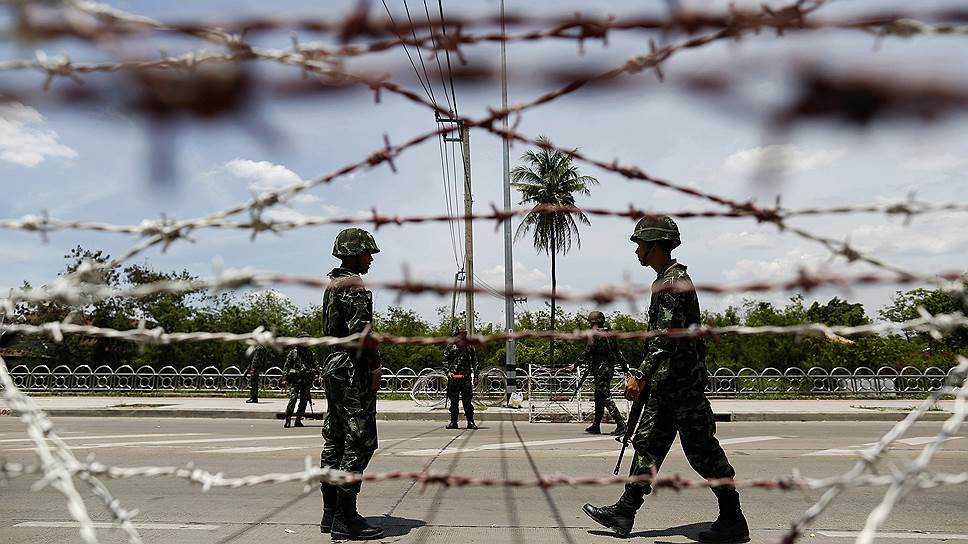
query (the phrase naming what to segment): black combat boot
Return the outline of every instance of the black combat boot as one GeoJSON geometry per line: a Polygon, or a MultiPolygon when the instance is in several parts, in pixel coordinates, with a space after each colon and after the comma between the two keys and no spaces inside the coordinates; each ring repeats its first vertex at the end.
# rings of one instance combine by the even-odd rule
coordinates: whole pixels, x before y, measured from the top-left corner
{"type": "Polygon", "coordinates": [[[383,538],[385,533],[381,528],[370,526],[357,510],[357,491],[345,491],[339,488],[337,505],[331,530],[331,535],[334,540],[371,540],[383,538]]]}
{"type": "Polygon", "coordinates": [[[448,429],[457,429],[459,428],[458,423],[458,416],[457,414],[452,412],[451,415],[451,420],[449,424],[444,428],[448,429]]]}
{"type": "Polygon", "coordinates": [[[325,483],[321,483],[321,487],[323,507],[322,516],[320,523],[320,533],[330,533],[332,528],[336,506],[338,501],[338,488],[333,485],[325,483]]]}
{"type": "Polygon", "coordinates": [[[620,412],[616,409],[612,414],[613,419],[615,420],[616,426],[615,430],[610,434],[617,436],[624,436],[627,430],[626,424],[620,412]]]}
{"type": "Polygon", "coordinates": [[[600,424],[604,416],[604,408],[601,404],[596,402],[594,412],[594,421],[592,425],[585,429],[585,432],[591,434],[601,434],[600,424]]]}
{"type": "Polygon", "coordinates": [[[468,418],[467,423],[467,429],[477,430],[479,428],[476,424],[473,418],[468,418]]]}
{"type": "Polygon", "coordinates": [[[302,424],[302,419],[301,417],[297,417],[295,422],[294,427],[304,427],[303,422],[302,424]]]}
{"type": "Polygon", "coordinates": [[[290,428],[291,426],[291,417],[286,417],[285,423],[284,424],[284,428],[290,428]]]}
{"type": "Polygon", "coordinates": [[[251,398],[245,401],[247,403],[257,403],[259,402],[257,398],[251,398]]]}
{"type": "Polygon", "coordinates": [[[711,489],[716,496],[719,504],[719,517],[712,524],[708,530],[700,532],[698,536],[700,542],[721,544],[730,543],[744,543],[750,541],[749,528],[740,506],[739,495],[734,487],[720,486],[711,489]]]}
{"type": "Polygon", "coordinates": [[[644,493],[640,490],[627,485],[623,494],[617,502],[613,505],[598,507],[588,504],[583,505],[583,511],[596,522],[615,531],[618,536],[624,537],[628,536],[633,526],[635,514],[644,502],[644,493]]]}

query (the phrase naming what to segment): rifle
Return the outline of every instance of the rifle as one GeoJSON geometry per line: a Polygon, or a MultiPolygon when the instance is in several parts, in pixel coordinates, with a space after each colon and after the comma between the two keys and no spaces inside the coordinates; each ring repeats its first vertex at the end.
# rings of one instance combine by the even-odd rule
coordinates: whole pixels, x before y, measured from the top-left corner
{"type": "MultiPolygon", "coordinates": [[[[621,441],[622,446],[613,474],[618,475],[620,471],[623,458],[628,445],[637,428],[643,410],[648,401],[650,392],[650,383],[646,382],[643,389],[631,406],[625,434],[621,437],[616,437],[616,441],[621,441]]],[[[638,381],[642,381],[646,379],[645,374],[638,370],[630,368],[629,373],[638,381]]]]}
{"type": "Polygon", "coordinates": [[[585,369],[580,376],[576,386],[575,397],[579,395],[581,388],[588,375],[591,368],[591,364],[586,365],[585,369]]]}

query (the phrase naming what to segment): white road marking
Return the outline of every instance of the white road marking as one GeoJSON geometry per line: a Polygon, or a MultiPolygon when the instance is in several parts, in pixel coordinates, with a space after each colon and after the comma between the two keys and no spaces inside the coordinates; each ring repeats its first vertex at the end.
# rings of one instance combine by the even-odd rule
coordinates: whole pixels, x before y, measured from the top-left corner
{"type": "MultiPolygon", "coordinates": [[[[132,523],[134,528],[140,530],[194,530],[213,531],[219,529],[220,525],[193,524],[151,523],[132,523]]],[[[80,526],[77,522],[22,522],[12,526],[16,528],[76,528],[80,526]]],[[[94,522],[93,525],[95,529],[107,529],[116,528],[115,523],[105,522],[94,522]]]]}
{"type": "MultiPolygon", "coordinates": [[[[84,440],[105,439],[128,438],[163,437],[188,436],[205,436],[213,434],[211,433],[151,433],[147,434],[110,435],[71,436],[67,437],[61,437],[62,440],[84,440]]],[[[31,438],[23,438],[19,439],[1,439],[0,443],[5,443],[32,442],[31,438]]]]}
{"type": "MultiPolygon", "coordinates": [[[[841,449],[831,449],[821,450],[804,454],[802,456],[850,456],[859,455],[865,449],[876,444],[875,442],[852,446],[841,449]]],[[[912,446],[923,445],[933,442],[936,438],[935,436],[929,436],[927,437],[914,437],[898,439],[894,442],[912,446]]],[[[955,440],[963,437],[950,437],[945,441],[955,440]]]]}
{"type": "MultiPolygon", "coordinates": [[[[726,439],[723,439],[719,441],[721,445],[726,445],[748,443],[775,440],[787,438],[796,438],[789,436],[751,436],[747,437],[742,437],[726,439]]],[[[620,446],[616,444],[616,450],[610,451],[594,452],[580,455],[580,457],[608,457],[615,456],[620,446]]]]}
{"type": "Polygon", "coordinates": [[[259,453],[292,450],[303,450],[309,448],[320,449],[317,444],[312,446],[277,446],[279,447],[269,446],[239,447],[229,448],[216,448],[196,450],[192,450],[192,453],[259,453]]]}
{"type": "MultiPolygon", "coordinates": [[[[929,533],[927,532],[877,532],[875,538],[908,539],[952,540],[968,540],[968,534],[929,533]]],[[[815,533],[823,536],[837,538],[856,538],[860,533],[856,531],[819,531],[815,531],[815,533]]]]}
{"type": "Polygon", "coordinates": [[[525,447],[576,443],[606,440],[612,440],[615,438],[607,435],[604,436],[531,441],[488,444],[480,446],[468,448],[458,448],[439,450],[441,449],[430,449],[406,451],[397,453],[396,455],[413,456],[429,456],[495,450],[522,448],[525,447]]]}
{"type": "MultiPolygon", "coordinates": [[[[211,443],[239,442],[252,441],[283,440],[288,440],[311,439],[317,441],[321,440],[318,435],[294,436],[260,436],[225,438],[190,439],[180,440],[150,441],[123,442],[117,443],[72,445],[72,449],[95,449],[115,447],[142,446],[162,446],[188,444],[211,443]]],[[[9,452],[24,451],[32,451],[34,448],[20,448],[18,449],[10,449],[4,450],[9,452]]]]}

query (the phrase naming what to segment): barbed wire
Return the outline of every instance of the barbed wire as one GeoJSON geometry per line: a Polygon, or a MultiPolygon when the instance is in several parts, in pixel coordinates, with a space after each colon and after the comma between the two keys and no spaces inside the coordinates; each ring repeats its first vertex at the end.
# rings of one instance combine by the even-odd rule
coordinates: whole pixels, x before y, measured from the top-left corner
{"type": "MultiPolygon", "coordinates": [[[[689,38],[663,47],[650,43],[650,53],[633,57],[614,69],[569,79],[566,85],[528,101],[463,122],[466,127],[484,130],[512,142],[542,145],[630,180],[641,181],[722,206],[723,210],[684,212],[677,217],[748,217],[819,244],[851,262],[861,261],[894,274],[846,276],[805,272],[790,280],[757,282],[741,286],[697,285],[696,291],[725,293],[875,284],[963,282],[962,274],[917,275],[866,254],[851,245],[787,224],[793,217],[868,212],[911,217],[938,211],[966,211],[963,203],[933,203],[922,209],[908,203],[797,210],[742,202],[650,175],[639,168],[601,160],[518,133],[522,113],[594,84],[653,69],[663,79],[662,65],[674,54],[727,39],[734,40],[766,30],[782,32],[830,28],[855,29],[874,34],[880,40],[887,36],[909,37],[918,34],[968,34],[958,23],[968,16],[955,11],[934,13],[940,22],[930,23],[899,15],[825,21],[807,17],[827,2],[801,0],[781,8],[733,9],[719,16],[680,12],[668,18],[624,19],[545,18],[552,27],[512,34],[465,33],[481,21],[426,20],[427,36],[418,36],[412,24],[410,43],[403,36],[370,44],[335,47],[301,44],[294,34],[292,50],[261,48],[246,40],[246,32],[274,29],[272,21],[243,21],[235,28],[169,24],[85,0],[68,0],[58,4],[91,16],[103,26],[86,26],[68,15],[60,30],[93,39],[143,30],[188,34],[226,49],[222,53],[192,52],[158,59],[74,64],[66,55],[0,63],[0,70],[38,70],[46,74],[45,89],[59,76],[81,82],[80,73],[168,71],[172,82],[206,77],[201,67],[259,60],[296,67],[326,84],[366,86],[378,101],[383,91],[400,96],[420,106],[445,114],[436,103],[385,78],[349,73],[341,64],[342,59],[407,45],[454,52],[463,59],[460,46],[478,43],[554,39],[606,41],[613,30],[685,31],[689,38]],[[510,129],[498,128],[495,123],[514,115],[518,121],[510,129]],[[437,34],[433,25],[453,32],[437,34]]],[[[101,269],[117,266],[151,247],[168,245],[206,227],[280,233],[305,226],[363,221],[375,225],[490,219],[499,224],[534,210],[491,210],[490,214],[397,217],[378,214],[351,218],[313,217],[287,222],[263,218],[270,207],[289,203],[296,194],[360,170],[386,164],[395,172],[394,159],[406,150],[456,129],[443,127],[394,146],[385,134],[383,147],[337,171],[260,195],[228,209],[187,221],[168,219],[134,225],[63,221],[42,216],[0,221],[0,228],[47,233],[56,230],[87,230],[125,234],[141,238],[136,245],[108,263],[87,263],[41,290],[14,292],[0,303],[9,312],[19,303],[53,301],[80,305],[102,297],[135,297],[282,284],[326,287],[326,279],[232,271],[210,280],[158,283],[120,289],[87,283],[101,269]],[[229,221],[229,217],[248,212],[249,221],[229,221]]],[[[926,471],[934,454],[968,415],[968,360],[960,355],[945,384],[863,454],[856,467],[836,478],[810,480],[799,477],[750,480],[693,480],[649,474],[633,481],[651,481],[656,488],[681,489],[727,485],[773,489],[824,489],[823,497],[794,522],[783,542],[791,542],[846,489],[861,486],[888,487],[882,503],[872,512],[857,542],[868,542],[900,499],[911,490],[966,483],[968,474],[931,474],[926,471]],[[918,458],[889,476],[871,473],[874,466],[901,435],[943,396],[956,393],[955,411],[918,458]]],[[[407,479],[428,484],[550,488],[562,485],[608,485],[629,483],[629,478],[577,478],[559,474],[520,480],[477,478],[446,472],[393,472],[357,475],[313,467],[309,458],[302,472],[229,478],[193,467],[111,467],[92,461],[81,464],[58,437],[50,421],[14,383],[0,357],[0,379],[5,397],[21,416],[36,447],[40,463],[33,467],[0,461],[0,478],[42,473],[41,485],[52,485],[64,494],[85,542],[96,542],[94,527],[72,478],[83,480],[106,505],[132,542],[138,541],[127,513],[98,478],[175,477],[201,485],[203,489],[276,483],[328,481],[334,483],[407,479]]],[[[721,335],[795,334],[832,338],[913,331],[940,338],[968,324],[962,313],[932,315],[921,308],[920,317],[903,322],[844,327],[814,323],[783,327],[706,326],[656,331],[526,331],[470,337],[403,337],[366,332],[346,337],[283,338],[261,327],[246,333],[208,332],[169,332],[140,323],[136,329],[120,330],[73,323],[14,324],[7,329],[15,334],[46,335],[59,343],[66,333],[117,339],[144,345],[207,341],[228,342],[279,349],[297,345],[360,349],[385,344],[478,345],[510,339],[547,338],[589,342],[597,338],[714,337],[721,335]]],[[[804,92],[772,114],[777,127],[801,118],[832,117],[859,125],[887,113],[927,117],[968,105],[968,94],[947,88],[803,71],[797,74],[804,92]],[[865,97],[878,108],[856,111],[856,96],[865,97]],[[855,97],[854,102],[830,99],[845,95],[855,97]]],[[[372,20],[364,3],[341,21],[299,22],[301,29],[334,34],[340,41],[389,35],[387,22],[372,20]]],[[[648,294],[648,287],[628,284],[565,297],[599,304],[648,294]]],[[[468,292],[454,287],[411,281],[405,272],[403,281],[370,285],[407,294],[468,292]]],[[[166,114],[199,114],[209,97],[198,96],[184,102],[163,104],[166,114]]],[[[58,28],[38,26],[21,16],[17,33],[56,36],[58,28]]],[[[651,216],[630,206],[628,210],[581,209],[596,215],[638,218],[651,216]]],[[[722,78],[683,78],[686,87],[712,89],[722,78]]],[[[244,108],[232,88],[219,112],[244,108]]],[[[144,78],[142,92],[154,84],[144,78]]],[[[964,293],[964,285],[949,286],[964,293]]],[[[539,290],[530,296],[551,295],[539,290]]]]}
{"type": "Polygon", "coordinates": [[[372,18],[366,4],[338,20],[292,18],[272,16],[220,22],[207,28],[197,22],[163,22],[129,13],[103,4],[73,2],[65,4],[93,17],[101,25],[91,24],[72,18],[65,21],[36,20],[23,11],[10,35],[37,40],[68,36],[100,42],[109,37],[123,37],[150,32],[179,33],[211,41],[221,34],[248,35],[277,31],[304,31],[316,34],[333,34],[343,43],[334,49],[315,44],[310,51],[322,58],[339,59],[385,52],[397,47],[418,47],[434,52],[445,50],[461,54],[460,46],[492,42],[496,43],[531,42],[552,39],[576,41],[581,49],[588,40],[600,41],[607,46],[610,33],[621,31],[653,31],[694,33],[708,29],[728,29],[738,33],[750,29],[758,33],[768,29],[778,33],[827,29],[862,30],[881,36],[909,37],[921,34],[966,34],[965,27],[958,24],[968,18],[968,14],[957,10],[933,10],[879,12],[843,19],[807,19],[809,15],[825,2],[796,2],[782,8],[757,10],[739,6],[731,6],[719,14],[688,9],[677,10],[668,16],[601,17],[579,13],[567,17],[506,14],[503,22],[510,27],[529,26],[548,27],[511,34],[497,33],[472,34],[467,31],[479,28],[493,28],[501,23],[501,19],[488,15],[473,18],[451,17],[413,21],[406,25],[396,24],[392,18],[372,18]],[[357,38],[382,38],[390,38],[363,44],[347,43],[357,38]],[[928,23],[919,19],[950,22],[928,23]],[[450,36],[441,29],[452,28],[450,36]],[[417,37],[417,31],[428,33],[417,37]]]}
{"type": "MultiPolygon", "coordinates": [[[[203,493],[218,488],[238,488],[269,484],[324,482],[335,485],[402,480],[412,481],[427,485],[435,484],[450,487],[494,487],[539,488],[624,485],[630,483],[648,483],[658,490],[667,489],[676,491],[727,486],[785,491],[825,490],[835,486],[850,488],[870,488],[889,487],[895,481],[891,475],[865,475],[847,481],[842,477],[811,479],[795,474],[789,477],[769,479],[689,479],[677,474],[669,476],[650,474],[636,476],[576,477],[564,474],[553,474],[531,479],[511,479],[474,477],[445,471],[393,471],[365,474],[352,473],[326,467],[315,467],[312,458],[307,455],[304,470],[290,473],[271,473],[238,477],[228,477],[222,472],[213,473],[189,463],[185,466],[150,466],[128,467],[111,466],[98,462],[85,463],[71,468],[74,475],[83,473],[111,479],[148,478],[169,478],[185,480],[201,486],[203,493]]],[[[959,486],[968,483],[968,473],[924,474],[913,481],[919,489],[931,489],[943,486],[959,486]]],[[[45,472],[42,467],[0,460],[0,477],[11,479],[45,472]]]]}
{"type": "Polygon", "coordinates": [[[344,337],[291,337],[279,336],[261,326],[248,333],[208,332],[167,332],[161,327],[148,328],[143,320],[137,328],[124,330],[63,322],[48,322],[40,325],[10,324],[8,330],[17,334],[45,336],[57,342],[62,342],[65,335],[79,335],[132,342],[142,346],[202,342],[239,343],[246,344],[250,353],[260,346],[278,350],[295,346],[318,347],[338,347],[350,349],[374,348],[383,345],[446,345],[481,346],[489,343],[528,339],[553,339],[589,343],[598,338],[614,338],[618,340],[641,340],[660,337],[681,338],[716,337],[726,335],[752,336],[757,335],[782,335],[815,336],[838,340],[851,336],[900,333],[905,331],[926,333],[935,339],[941,339],[955,330],[968,325],[968,317],[959,312],[932,315],[922,308],[918,308],[921,317],[901,322],[891,322],[852,326],[833,326],[817,323],[783,326],[724,326],[694,325],[690,327],[658,330],[624,331],[590,329],[567,332],[561,331],[514,331],[486,335],[413,337],[388,335],[366,331],[344,337]]]}
{"type": "MultiPolygon", "coordinates": [[[[226,269],[213,278],[164,280],[121,288],[93,282],[97,269],[84,262],[74,273],[54,280],[40,288],[12,289],[0,300],[0,313],[15,314],[17,304],[51,302],[79,306],[115,298],[139,299],[168,295],[180,296],[205,291],[221,291],[284,285],[326,290],[334,281],[324,277],[291,275],[275,272],[262,272],[240,269],[226,269]]],[[[960,271],[947,271],[925,276],[862,274],[845,275],[801,270],[796,276],[780,280],[765,280],[733,285],[685,282],[664,286],[664,292],[692,291],[722,295],[729,294],[799,290],[807,293],[826,286],[845,290],[858,286],[926,284],[937,286],[952,296],[968,295],[968,274],[960,271]]],[[[497,297],[529,297],[549,299],[553,296],[560,301],[593,303],[600,305],[623,301],[634,303],[641,297],[651,295],[654,291],[651,285],[632,283],[605,285],[586,293],[555,292],[545,289],[516,288],[510,291],[486,286],[472,288],[412,280],[406,267],[403,281],[367,281],[366,287],[396,292],[398,304],[404,295],[434,294],[440,296],[471,293],[493,295],[497,297]]],[[[365,286],[361,280],[357,286],[365,286]]]]}
{"type": "MultiPolygon", "coordinates": [[[[94,544],[98,542],[94,525],[83,499],[72,482],[75,476],[87,485],[95,495],[102,500],[119,528],[123,530],[132,544],[141,544],[140,534],[130,521],[137,512],[124,509],[120,502],[94,474],[77,469],[82,465],[57,433],[52,423],[30,398],[18,389],[10,376],[4,359],[0,356],[0,380],[4,399],[17,414],[26,427],[26,432],[31,439],[37,455],[40,460],[43,476],[32,488],[38,490],[49,485],[65,496],[70,514],[79,523],[81,539],[87,544],[94,544]]],[[[4,327],[4,332],[10,331],[4,327]]]]}
{"type": "MultiPolygon", "coordinates": [[[[499,208],[492,204],[491,211],[468,214],[431,214],[399,215],[382,213],[375,209],[346,216],[320,216],[306,215],[293,219],[266,219],[258,223],[251,221],[212,220],[204,222],[190,220],[180,221],[166,217],[160,220],[146,220],[137,225],[86,221],[76,221],[53,218],[44,210],[39,214],[28,214],[16,219],[0,219],[0,229],[40,234],[44,243],[48,242],[47,235],[53,232],[73,230],[120,234],[145,237],[174,232],[210,229],[266,231],[278,234],[298,228],[332,225],[371,225],[376,230],[388,225],[401,226],[409,224],[437,223],[467,221],[494,221],[496,229],[512,218],[536,214],[582,213],[593,216],[623,218],[634,220],[666,216],[682,219],[705,218],[757,218],[756,213],[739,210],[689,210],[657,211],[637,208],[632,204],[623,209],[577,206],[542,205],[518,208],[499,208]]],[[[777,206],[768,209],[783,220],[802,217],[857,214],[879,214],[903,217],[906,224],[916,217],[934,213],[951,212],[968,212],[968,203],[918,201],[912,195],[905,199],[889,202],[828,207],[784,208],[777,206]]]]}
{"type": "MultiPolygon", "coordinates": [[[[839,482],[827,489],[820,499],[791,524],[791,528],[780,540],[781,544],[793,544],[803,532],[806,526],[822,514],[847,487],[848,483],[873,471],[876,464],[895,441],[904,435],[921,416],[937,404],[944,395],[957,388],[957,401],[953,415],[946,421],[942,430],[936,437],[923,451],[935,451],[945,439],[968,415],[968,404],[964,401],[968,393],[968,358],[958,355],[958,365],[952,368],[947,377],[945,386],[932,393],[886,433],[873,445],[859,453],[860,458],[851,469],[840,476],[839,482]]],[[[906,475],[901,476],[901,481],[924,476],[930,457],[930,453],[926,461],[918,460],[907,466],[912,470],[906,475]]],[[[879,516],[884,516],[892,510],[896,502],[894,491],[885,495],[885,500],[876,509],[879,516]]],[[[867,529],[875,525],[870,520],[856,542],[869,542],[873,535],[867,529]]],[[[895,473],[890,476],[892,480],[889,490],[895,490],[898,475],[895,473]]]]}

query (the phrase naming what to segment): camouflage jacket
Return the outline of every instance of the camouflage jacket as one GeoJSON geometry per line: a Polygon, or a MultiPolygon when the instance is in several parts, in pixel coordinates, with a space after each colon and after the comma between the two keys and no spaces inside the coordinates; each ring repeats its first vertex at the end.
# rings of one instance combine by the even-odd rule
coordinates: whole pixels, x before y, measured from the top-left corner
{"type": "MultiPolygon", "coordinates": [[[[613,338],[596,338],[585,350],[579,360],[579,365],[588,365],[586,373],[596,378],[597,376],[611,378],[614,374],[614,367],[618,363],[623,373],[628,371],[628,365],[618,346],[617,340],[613,338]]],[[[606,331],[609,329],[602,329],[606,331]]]]}
{"type": "Polygon", "coordinates": [[[444,357],[448,373],[463,375],[469,379],[472,373],[476,374],[478,362],[475,350],[471,347],[463,347],[455,345],[449,345],[445,351],[444,357]]]}
{"type": "Polygon", "coordinates": [[[309,348],[298,346],[289,351],[286,357],[283,369],[283,375],[288,383],[293,384],[308,382],[312,381],[318,365],[315,356],[309,348]]]}
{"type": "MultiPolygon", "coordinates": [[[[362,332],[372,326],[373,316],[372,293],[364,287],[362,278],[359,274],[343,268],[335,268],[327,275],[333,281],[324,293],[321,306],[323,330],[323,334],[327,336],[343,337],[362,332]]],[[[380,356],[376,348],[368,348],[363,350],[351,349],[341,349],[337,347],[331,352],[322,365],[321,372],[325,376],[341,369],[351,369],[352,374],[358,370],[363,373],[380,365],[380,356]]]]}
{"type": "Polygon", "coordinates": [[[258,346],[256,349],[251,358],[249,365],[246,370],[247,374],[255,373],[260,374],[266,370],[267,370],[269,362],[269,354],[264,346],[258,346]]]}
{"type": "MultiPolygon", "coordinates": [[[[657,337],[646,340],[644,360],[639,369],[651,374],[652,392],[671,394],[685,389],[704,388],[708,379],[705,363],[705,344],[702,338],[684,338],[657,337]]],[[[684,328],[700,324],[700,308],[695,288],[683,265],[671,260],[652,283],[652,293],[648,316],[648,330],[653,331],[684,328]]]]}

